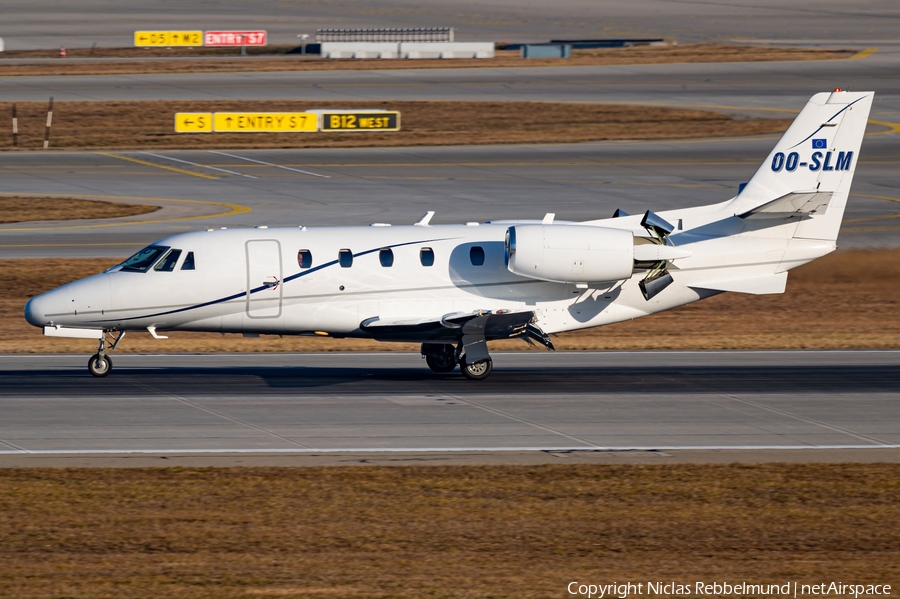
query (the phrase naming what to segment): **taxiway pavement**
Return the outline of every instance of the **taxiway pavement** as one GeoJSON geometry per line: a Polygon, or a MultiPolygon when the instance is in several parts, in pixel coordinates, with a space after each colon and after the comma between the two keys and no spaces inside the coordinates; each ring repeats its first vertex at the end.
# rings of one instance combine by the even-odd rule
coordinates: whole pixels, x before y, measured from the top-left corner
{"type": "Polygon", "coordinates": [[[602,66],[312,71],[75,76],[0,77],[0,99],[7,101],[46,101],[49,95],[60,101],[120,100],[266,100],[345,101],[350,108],[355,100],[455,100],[643,103],[671,106],[702,107],[737,114],[755,114],[775,111],[797,112],[813,93],[834,89],[873,90],[878,94],[872,110],[872,118],[900,122],[900,46],[887,46],[861,60],[713,63],[602,66]]]}
{"type": "Polygon", "coordinates": [[[106,379],[94,379],[85,371],[86,356],[3,356],[0,367],[0,461],[25,456],[192,456],[195,461],[205,456],[302,455],[343,453],[359,455],[402,453],[418,455],[461,453],[488,455],[512,454],[616,453],[766,451],[778,456],[801,450],[811,460],[853,452],[878,451],[897,458],[900,448],[900,351],[833,351],[825,352],[532,352],[495,354],[495,374],[483,383],[464,380],[459,374],[434,375],[415,354],[114,355],[115,371],[106,379]]]}

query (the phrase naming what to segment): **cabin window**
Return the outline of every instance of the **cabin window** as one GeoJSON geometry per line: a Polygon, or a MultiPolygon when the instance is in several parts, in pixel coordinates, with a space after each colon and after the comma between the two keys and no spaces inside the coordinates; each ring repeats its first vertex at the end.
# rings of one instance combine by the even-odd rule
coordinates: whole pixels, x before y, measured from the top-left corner
{"type": "Polygon", "coordinates": [[[346,268],[351,268],[353,261],[353,255],[350,249],[341,249],[339,252],[339,262],[341,267],[346,268]]]}
{"type": "Polygon", "coordinates": [[[182,251],[178,249],[173,249],[168,252],[162,260],[160,260],[154,268],[154,270],[164,272],[170,272],[174,270],[182,251]]]}
{"type": "Polygon", "coordinates": [[[393,265],[394,257],[392,249],[388,248],[384,248],[379,251],[379,256],[380,262],[383,267],[390,267],[393,265]]]}
{"type": "Polygon", "coordinates": [[[483,266],[485,259],[485,253],[482,247],[478,246],[474,246],[470,248],[470,261],[473,266],[483,266]]]}
{"type": "Polygon", "coordinates": [[[138,272],[147,272],[152,266],[169,248],[168,246],[149,246],[135,254],[119,265],[123,271],[138,272]]]}
{"type": "Polygon", "coordinates": [[[429,267],[433,266],[435,257],[432,248],[428,247],[423,247],[420,251],[420,261],[423,266],[429,267]]]}
{"type": "Polygon", "coordinates": [[[302,249],[298,251],[297,260],[300,268],[307,269],[311,267],[312,263],[312,254],[310,250],[306,249],[302,249]]]}
{"type": "Polygon", "coordinates": [[[195,270],[195,264],[194,253],[192,252],[188,252],[182,265],[181,270],[195,270]]]}

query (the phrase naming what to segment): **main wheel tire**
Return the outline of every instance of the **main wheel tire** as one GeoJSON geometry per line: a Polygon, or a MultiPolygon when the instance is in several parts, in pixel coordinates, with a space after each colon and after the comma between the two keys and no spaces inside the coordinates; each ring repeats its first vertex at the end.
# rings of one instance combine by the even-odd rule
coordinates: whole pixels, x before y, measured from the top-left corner
{"type": "Polygon", "coordinates": [[[463,362],[460,363],[460,369],[463,376],[470,380],[484,380],[492,373],[492,359],[487,359],[470,364],[463,362]]]}
{"type": "Polygon", "coordinates": [[[427,351],[425,354],[426,363],[432,371],[443,374],[451,372],[456,368],[457,362],[455,358],[455,351],[452,345],[440,346],[442,351],[427,351]]]}
{"type": "Polygon", "coordinates": [[[105,377],[112,371],[112,362],[110,357],[106,355],[100,356],[99,353],[91,357],[88,363],[89,372],[95,377],[105,377]]]}

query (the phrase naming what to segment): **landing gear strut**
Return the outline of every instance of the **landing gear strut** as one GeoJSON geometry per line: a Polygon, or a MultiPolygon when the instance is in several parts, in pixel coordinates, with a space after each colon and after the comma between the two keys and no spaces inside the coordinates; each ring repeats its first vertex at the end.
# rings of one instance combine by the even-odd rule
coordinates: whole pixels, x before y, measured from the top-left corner
{"type": "MultiPolygon", "coordinates": [[[[88,369],[91,375],[95,377],[105,377],[111,372],[113,365],[111,358],[106,353],[106,336],[110,333],[104,330],[104,335],[99,339],[98,352],[89,359],[88,365],[88,369]]],[[[113,351],[126,332],[122,331],[114,338],[110,335],[112,343],[109,349],[113,351]]]]}

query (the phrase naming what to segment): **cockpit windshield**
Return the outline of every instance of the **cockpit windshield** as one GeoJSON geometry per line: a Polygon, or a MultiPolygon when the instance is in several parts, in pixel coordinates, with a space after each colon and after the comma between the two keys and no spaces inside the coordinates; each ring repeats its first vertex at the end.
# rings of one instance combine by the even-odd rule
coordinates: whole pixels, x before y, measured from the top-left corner
{"type": "Polygon", "coordinates": [[[164,253],[170,248],[167,246],[148,246],[135,254],[114,268],[124,271],[137,272],[147,272],[160,257],[164,253]]]}

